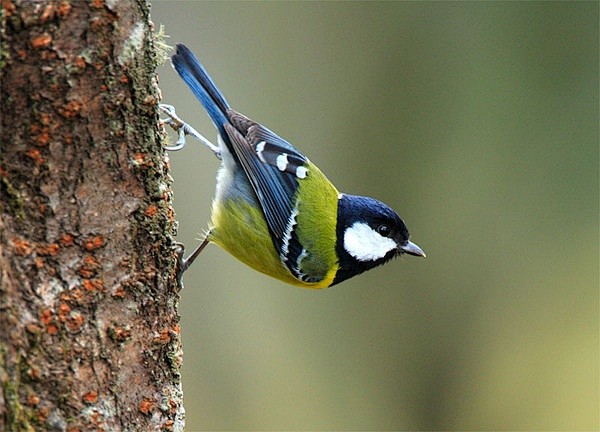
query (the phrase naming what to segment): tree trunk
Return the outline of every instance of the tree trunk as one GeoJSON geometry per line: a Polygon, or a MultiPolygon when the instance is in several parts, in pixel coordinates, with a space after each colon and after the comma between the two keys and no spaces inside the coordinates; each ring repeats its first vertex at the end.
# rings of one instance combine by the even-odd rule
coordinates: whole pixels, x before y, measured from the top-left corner
{"type": "Polygon", "coordinates": [[[2,0],[2,21],[0,54],[1,76],[0,182],[1,186],[0,255],[0,431],[44,430],[59,431],[182,430],[184,417],[180,377],[181,354],[175,256],[170,247],[175,228],[169,180],[158,124],[157,104],[159,96],[154,69],[161,59],[149,19],[149,6],[143,1],[2,0]]]}

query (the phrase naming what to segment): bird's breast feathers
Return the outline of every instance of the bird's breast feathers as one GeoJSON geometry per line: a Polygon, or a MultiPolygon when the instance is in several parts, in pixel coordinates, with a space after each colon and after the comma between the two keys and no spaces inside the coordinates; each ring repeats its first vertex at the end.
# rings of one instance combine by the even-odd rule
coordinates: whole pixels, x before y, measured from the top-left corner
{"type": "Polygon", "coordinates": [[[336,240],[337,205],[339,193],[318,168],[307,160],[304,165],[306,172],[305,178],[299,179],[297,190],[292,201],[293,205],[280,239],[275,242],[257,198],[253,195],[248,180],[242,187],[239,180],[240,169],[229,172],[225,155],[219,178],[230,186],[218,182],[217,193],[213,205],[211,223],[211,240],[243,262],[261,272],[291,284],[307,288],[324,288],[329,286],[335,278],[338,268],[338,262],[335,248],[336,240]],[[298,197],[313,197],[307,200],[298,197]],[[232,181],[234,177],[238,177],[236,182],[232,181]]]}

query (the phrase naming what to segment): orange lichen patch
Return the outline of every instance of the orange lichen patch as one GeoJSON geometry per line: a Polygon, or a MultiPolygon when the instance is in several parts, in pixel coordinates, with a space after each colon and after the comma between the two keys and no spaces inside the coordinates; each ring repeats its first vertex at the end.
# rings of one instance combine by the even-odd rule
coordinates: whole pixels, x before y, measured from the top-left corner
{"type": "Polygon", "coordinates": [[[55,15],[55,6],[53,3],[49,3],[44,9],[40,17],[40,21],[43,23],[53,19],[55,15]]]}
{"type": "Polygon", "coordinates": [[[60,299],[63,301],[78,301],[82,299],[83,297],[83,290],[79,287],[77,287],[65,292],[60,293],[60,299]]]}
{"type": "Polygon", "coordinates": [[[97,402],[98,400],[98,392],[94,390],[86,392],[82,397],[82,400],[87,404],[93,404],[97,402]]]}
{"type": "Polygon", "coordinates": [[[45,326],[47,334],[54,335],[58,333],[58,329],[54,322],[54,314],[48,307],[41,312],[40,319],[42,323],[45,326]]]}
{"type": "Polygon", "coordinates": [[[88,251],[93,251],[97,249],[98,249],[104,245],[104,239],[101,235],[97,235],[87,240],[84,244],[85,249],[88,251]]]}
{"type": "Polygon", "coordinates": [[[158,102],[156,98],[157,97],[155,97],[151,95],[147,95],[143,100],[143,104],[144,104],[148,106],[156,106],[158,102]]]}
{"type": "Polygon", "coordinates": [[[42,124],[35,123],[30,126],[30,133],[35,139],[36,144],[39,146],[43,146],[47,145],[50,141],[50,129],[47,124],[44,124],[44,121],[49,122],[48,114],[44,114],[41,120],[42,124]]]}
{"type": "Polygon", "coordinates": [[[168,220],[170,221],[174,221],[175,219],[175,212],[173,208],[169,207],[168,206],[167,212],[168,220]]]}
{"type": "Polygon", "coordinates": [[[172,431],[174,427],[174,421],[172,420],[168,420],[164,422],[161,427],[162,429],[168,431],[172,431]]]}
{"type": "Polygon", "coordinates": [[[106,426],[103,413],[97,411],[93,411],[89,416],[89,420],[93,423],[95,427],[96,428],[92,429],[100,432],[104,432],[108,430],[106,426]]]}
{"type": "Polygon", "coordinates": [[[52,117],[50,114],[46,113],[40,113],[39,117],[40,119],[41,124],[45,126],[49,126],[51,122],[52,117]]]}
{"type": "Polygon", "coordinates": [[[162,345],[166,345],[171,339],[170,329],[163,329],[158,335],[154,337],[154,343],[156,343],[162,345]]]}
{"type": "Polygon", "coordinates": [[[72,311],[74,312],[71,312],[66,323],[66,327],[71,333],[75,333],[79,332],[85,320],[84,316],[80,313],[76,311],[72,311]]]}
{"type": "Polygon", "coordinates": [[[70,294],[69,294],[71,299],[77,301],[83,299],[84,294],[83,290],[79,287],[76,287],[71,290],[70,289],[70,294]]]}
{"type": "Polygon", "coordinates": [[[50,141],[50,136],[48,131],[45,131],[38,135],[36,139],[36,144],[39,146],[46,146],[50,141]]]}
{"type": "Polygon", "coordinates": [[[169,410],[171,414],[175,414],[177,411],[178,406],[176,402],[172,399],[169,399],[169,402],[170,410],[169,410]]]}
{"type": "Polygon", "coordinates": [[[35,411],[36,418],[35,420],[41,424],[47,423],[46,422],[50,413],[49,408],[47,407],[42,407],[36,410],[35,411]]]}
{"type": "Polygon", "coordinates": [[[36,123],[32,123],[29,128],[30,129],[30,133],[31,135],[35,135],[40,133],[42,129],[45,125],[35,122],[36,123]]]}
{"type": "Polygon", "coordinates": [[[137,152],[139,153],[134,154],[133,160],[133,164],[136,166],[141,166],[143,167],[152,166],[152,163],[147,154],[141,153],[137,152]]]}
{"type": "Polygon", "coordinates": [[[123,73],[119,79],[120,83],[125,84],[127,84],[129,82],[129,78],[124,74],[123,73]]]}
{"type": "Polygon", "coordinates": [[[147,266],[149,267],[144,267],[143,272],[144,272],[145,280],[151,280],[156,276],[156,272],[154,268],[147,266]]]}
{"type": "Polygon", "coordinates": [[[57,12],[59,16],[59,17],[63,19],[67,17],[71,10],[71,4],[67,1],[63,1],[58,5],[57,12]]]}
{"type": "Polygon", "coordinates": [[[53,312],[48,308],[47,308],[43,310],[40,315],[40,319],[44,325],[48,325],[52,321],[53,317],[53,312]]]}
{"type": "Polygon", "coordinates": [[[109,20],[104,17],[97,16],[90,18],[90,28],[94,31],[98,31],[102,29],[105,26],[109,24],[109,20]]]}
{"type": "Polygon", "coordinates": [[[86,279],[90,279],[96,275],[101,266],[97,260],[91,255],[87,254],[83,259],[83,263],[79,270],[78,269],[78,274],[82,277],[86,279]]]}
{"type": "Polygon", "coordinates": [[[113,297],[118,298],[124,298],[125,296],[125,290],[122,286],[118,286],[114,291],[112,294],[113,297]]]}
{"type": "Polygon", "coordinates": [[[76,116],[80,112],[83,105],[80,101],[72,100],[67,103],[64,107],[59,108],[59,110],[60,114],[67,118],[72,118],[76,116]]]}
{"type": "Polygon", "coordinates": [[[58,332],[58,327],[54,324],[49,324],[46,328],[47,333],[50,335],[56,335],[58,332]]]}
{"type": "Polygon", "coordinates": [[[27,401],[28,405],[33,406],[37,406],[40,402],[40,397],[33,393],[28,396],[27,401]]]}
{"type": "Polygon", "coordinates": [[[31,41],[31,45],[34,49],[38,49],[47,48],[52,42],[52,37],[49,33],[44,33],[44,34],[34,37],[31,41]]]}
{"type": "Polygon", "coordinates": [[[139,407],[139,411],[144,414],[148,414],[152,412],[156,407],[157,406],[157,402],[153,399],[149,398],[145,398],[140,402],[139,407]]]}
{"type": "Polygon", "coordinates": [[[43,125],[41,125],[38,123],[32,123],[30,126],[29,131],[30,129],[30,134],[39,134],[41,131],[43,127],[43,125]]]}
{"type": "Polygon", "coordinates": [[[103,291],[104,289],[104,283],[102,279],[96,278],[98,279],[84,279],[83,283],[83,287],[89,292],[94,291],[103,291]]]}
{"type": "Polygon", "coordinates": [[[92,0],[91,5],[91,6],[95,8],[100,9],[104,7],[104,1],[102,0],[92,0]]]}
{"type": "Polygon", "coordinates": [[[71,307],[67,304],[62,302],[59,306],[58,311],[58,315],[59,319],[61,322],[65,322],[67,320],[68,316],[71,311],[71,307]]]}
{"type": "Polygon", "coordinates": [[[146,208],[145,215],[148,217],[152,217],[156,216],[158,212],[158,208],[155,204],[151,204],[146,208]]]}
{"type": "Polygon", "coordinates": [[[83,267],[79,269],[78,274],[83,278],[87,280],[83,282],[85,287],[85,282],[91,278],[95,275],[95,271],[91,269],[84,267],[83,267]]]}
{"type": "Polygon", "coordinates": [[[60,247],[59,244],[55,243],[51,243],[49,244],[38,244],[36,248],[36,249],[38,253],[39,254],[43,256],[53,256],[57,255],[60,251],[60,247]]]}
{"type": "Polygon", "coordinates": [[[73,64],[79,69],[85,69],[86,65],[86,61],[85,60],[82,56],[79,56],[74,59],[73,64]]]}
{"type": "Polygon", "coordinates": [[[30,243],[28,241],[21,239],[17,238],[13,238],[12,241],[13,246],[16,254],[22,256],[27,256],[31,254],[33,250],[30,243]]]}
{"type": "Polygon", "coordinates": [[[26,152],[26,155],[34,161],[36,165],[40,165],[44,163],[45,161],[41,154],[40,150],[36,149],[31,149],[26,152]]]}
{"type": "Polygon", "coordinates": [[[171,341],[173,337],[177,337],[180,333],[180,328],[179,324],[176,324],[172,327],[163,329],[158,335],[154,337],[154,342],[160,344],[166,344],[171,341]]]}
{"type": "Polygon", "coordinates": [[[113,341],[121,343],[126,341],[130,339],[132,333],[131,329],[121,326],[117,325],[108,329],[108,333],[113,341]]]}
{"type": "Polygon", "coordinates": [[[63,234],[59,240],[59,244],[64,247],[74,246],[74,237],[72,234],[66,233],[64,234],[63,234]]]}
{"type": "Polygon", "coordinates": [[[83,263],[85,267],[96,270],[101,266],[94,256],[90,255],[91,254],[86,254],[83,259],[83,263]]]}

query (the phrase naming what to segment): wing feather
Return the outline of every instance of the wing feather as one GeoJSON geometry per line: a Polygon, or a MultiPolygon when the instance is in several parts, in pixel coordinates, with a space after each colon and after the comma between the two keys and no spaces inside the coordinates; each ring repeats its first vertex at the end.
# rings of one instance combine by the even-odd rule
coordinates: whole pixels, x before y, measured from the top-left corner
{"type": "Polygon", "coordinates": [[[307,273],[302,267],[302,261],[312,255],[300,241],[296,228],[299,214],[299,198],[296,193],[300,182],[307,176],[308,170],[304,165],[309,161],[288,143],[267,129],[237,113],[229,109],[228,114],[234,113],[234,120],[224,126],[232,147],[254,190],[260,203],[275,246],[279,252],[281,260],[295,277],[306,282],[317,282],[326,277],[324,273],[315,274],[307,273]],[[285,156],[285,167],[280,161],[285,156]],[[298,171],[302,166],[305,171],[298,171]]]}
{"type": "Polygon", "coordinates": [[[237,156],[260,202],[273,238],[279,248],[282,246],[282,240],[294,207],[295,194],[298,184],[294,175],[280,171],[275,167],[260,160],[254,148],[241,133],[230,124],[225,124],[225,130],[237,156]]]}

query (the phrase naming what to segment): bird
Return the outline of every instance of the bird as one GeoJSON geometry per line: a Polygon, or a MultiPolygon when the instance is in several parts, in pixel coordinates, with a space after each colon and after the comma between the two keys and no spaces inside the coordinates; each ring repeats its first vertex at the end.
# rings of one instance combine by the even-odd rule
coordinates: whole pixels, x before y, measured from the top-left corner
{"type": "Polygon", "coordinates": [[[180,256],[179,270],[183,274],[209,242],[216,244],[239,260],[255,270],[289,284],[310,289],[320,289],[333,286],[404,254],[422,257],[426,256],[421,248],[409,240],[410,235],[405,223],[395,211],[375,198],[340,193],[317,166],[291,144],[261,124],[232,109],[202,64],[191,50],[180,42],[171,58],[172,66],[200,102],[217,130],[217,146],[179,118],[171,105],[160,105],[168,117],[165,122],[179,132],[178,145],[166,149],[179,151],[185,144],[185,135],[192,135],[206,145],[222,161],[216,177],[216,188],[211,210],[210,223],[204,239],[187,258],[183,258],[183,244],[180,256]]]}

